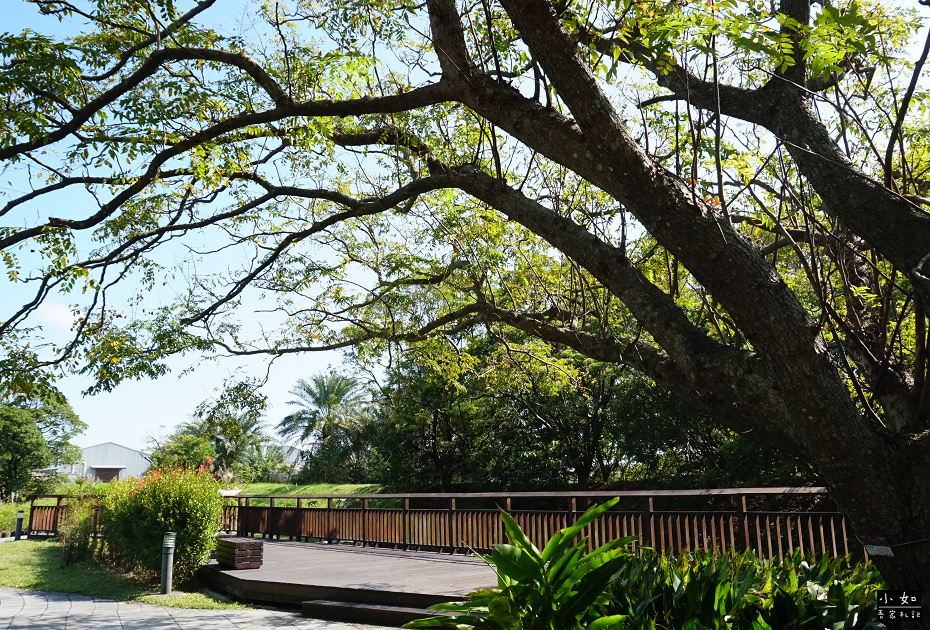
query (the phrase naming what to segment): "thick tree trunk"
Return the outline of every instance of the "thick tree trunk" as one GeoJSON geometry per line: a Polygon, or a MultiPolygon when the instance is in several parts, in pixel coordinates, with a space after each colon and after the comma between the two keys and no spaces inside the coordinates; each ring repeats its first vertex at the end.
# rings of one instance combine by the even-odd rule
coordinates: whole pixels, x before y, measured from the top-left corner
{"type": "MultiPolygon", "coordinates": [[[[875,478],[850,480],[845,486],[855,491],[856,486],[878,485],[889,490],[888,500],[864,514],[856,510],[845,510],[856,534],[885,536],[893,548],[894,558],[872,558],[891,590],[918,590],[923,593],[923,623],[904,627],[930,628],[930,517],[930,453],[927,448],[930,432],[925,432],[920,438],[912,440],[912,444],[898,454],[899,477],[892,479],[875,478]]],[[[844,497],[837,494],[838,503],[844,508],[844,497]]]]}
{"type": "MultiPolygon", "coordinates": [[[[578,173],[622,202],[663,246],[717,298],[752,345],[753,354],[722,347],[693,326],[674,301],[638,273],[623,253],[573,222],[546,209],[483,174],[459,171],[451,175],[457,186],[518,221],[584,267],[624,302],[666,353],[674,368],[666,371],[681,389],[691,389],[690,401],[741,429],[755,425],[759,436],[773,446],[788,445],[806,456],[820,473],[857,534],[884,536],[901,550],[900,557],[881,565],[892,588],[930,590],[930,548],[921,539],[930,535],[930,436],[913,439],[885,428],[863,416],[850,394],[818,329],[776,270],[741,236],[679,180],[656,163],[632,140],[549,3],[542,0],[501,0],[505,10],[577,122],[546,109],[479,72],[468,57],[453,4],[448,0],[429,0],[434,39],[451,95],[535,150],[578,173]],[[736,410],[722,411],[728,399],[736,410]],[[749,387],[732,388],[736,380],[749,387]]],[[[833,187],[822,154],[811,158],[809,142],[821,142],[825,129],[807,138],[802,131],[789,130],[791,110],[780,111],[781,119],[772,121],[777,104],[763,94],[739,93],[754,109],[750,114],[782,129],[814,187],[825,187],[827,203],[847,205],[834,211],[858,234],[867,239],[870,219],[848,190],[866,185],[870,201],[889,193],[847,178],[833,187]]],[[[895,217],[905,217],[917,234],[923,234],[927,218],[897,202],[895,209],[882,212],[877,246],[898,265],[910,264],[923,244],[888,253],[901,233],[892,226],[895,217]]],[[[593,355],[620,351],[596,347],[590,338],[539,322],[496,313],[497,317],[548,339],[558,339],[593,355]]],[[[812,121],[808,116],[796,126],[803,127],[812,121]]]]}

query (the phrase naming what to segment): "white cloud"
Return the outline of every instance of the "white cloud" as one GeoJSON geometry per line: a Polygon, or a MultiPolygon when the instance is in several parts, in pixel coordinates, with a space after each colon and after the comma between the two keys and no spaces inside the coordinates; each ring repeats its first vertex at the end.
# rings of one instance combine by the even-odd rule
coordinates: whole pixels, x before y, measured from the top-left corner
{"type": "Polygon", "coordinates": [[[64,330],[70,331],[76,320],[76,318],[70,306],[65,304],[50,302],[43,302],[36,310],[36,314],[42,322],[64,330]]]}

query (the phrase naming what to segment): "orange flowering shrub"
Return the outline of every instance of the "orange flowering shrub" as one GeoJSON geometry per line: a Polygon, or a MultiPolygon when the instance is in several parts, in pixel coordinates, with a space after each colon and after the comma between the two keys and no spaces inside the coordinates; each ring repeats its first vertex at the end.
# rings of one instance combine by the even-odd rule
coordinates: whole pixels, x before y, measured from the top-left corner
{"type": "Polygon", "coordinates": [[[219,484],[207,470],[166,469],[151,471],[143,477],[113,483],[101,502],[101,520],[108,555],[118,565],[127,570],[160,571],[163,537],[165,532],[173,531],[177,534],[174,567],[175,578],[181,583],[190,580],[198,568],[207,562],[214,543],[222,508],[219,484]]]}

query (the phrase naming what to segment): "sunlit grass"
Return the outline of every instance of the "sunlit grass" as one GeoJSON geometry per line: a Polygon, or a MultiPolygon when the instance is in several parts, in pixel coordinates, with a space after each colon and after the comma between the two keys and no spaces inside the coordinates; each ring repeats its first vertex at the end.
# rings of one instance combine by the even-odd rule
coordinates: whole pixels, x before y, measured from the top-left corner
{"type": "Polygon", "coordinates": [[[91,563],[86,563],[66,566],[61,563],[61,546],[53,541],[22,540],[17,542],[9,542],[0,544],[0,586],[39,591],[48,591],[72,593],[120,601],[137,601],[164,606],[180,608],[224,608],[241,609],[249,606],[233,602],[208,590],[197,592],[175,592],[170,596],[158,596],[159,584],[130,576],[118,574],[91,563]]]}
{"type": "Polygon", "coordinates": [[[295,484],[269,483],[250,483],[248,484],[233,484],[234,487],[243,489],[243,494],[287,494],[296,495],[319,494],[367,494],[376,493],[381,490],[381,486],[377,485],[351,484],[333,484],[323,483],[299,485],[295,484]]]}
{"type": "MultiPolygon", "coordinates": [[[[343,484],[321,483],[309,484],[269,483],[234,483],[226,484],[227,487],[241,489],[241,494],[308,495],[333,495],[374,494],[382,491],[382,486],[375,484],[343,484]]],[[[60,494],[89,493],[103,494],[108,488],[108,484],[96,483],[64,483],[56,490],[60,494]]],[[[297,503],[296,499],[282,499],[275,502],[277,507],[296,507],[297,503]]],[[[301,504],[307,507],[325,507],[325,500],[307,500],[301,504]]],[[[264,499],[251,500],[251,505],[258,506],[267,506],[270,502],[264,499]]],[[[348,501],[342,501],[340,505],[345,507],[348,501]]]]}
{"type": "Polygon", "coordinates": [[[251,608],[251,606],[234,602],[222,595],[206,589],[196,592],[188,592],[174,591],[170,595],[152,594],[140,596],[133,601],[167,607],[197,609],[242,609],[251,608]]]}
{"type": "MultiPolygon", "coordinates": [[[[269,483],[251,483],[249,484],[232,484],[232,487],[242,489],[241,494],[312,495],[333,495],[372,494],[380,492],[382,488],[378,485],[348,484],[333,484],[323,483],[299,485],[295,484],[269,483]]],[[[296,499],[279,499],[274,502],[276,507],[296,507],[297,503],[296,499]]],[[[306,507],[323,507],[327,504],[325,500],[303,500],[302,505],[306,507]]],[[[253,499],[249,503],[254,506],[267,506],[270,502],[266,499],[253,499]]],[[[346,501],[341,501],[340,505],[345,506],[346,501]]]]}

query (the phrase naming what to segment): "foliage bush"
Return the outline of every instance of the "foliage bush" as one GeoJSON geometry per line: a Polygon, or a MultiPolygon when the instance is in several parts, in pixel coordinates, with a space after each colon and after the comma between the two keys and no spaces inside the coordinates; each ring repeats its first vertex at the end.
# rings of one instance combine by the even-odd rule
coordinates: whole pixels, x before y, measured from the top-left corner
{"type": "Polygon", "coordinates": [[[817,562],[796,552],[782,561],[761,560],[751,552],[740,555],[683,554],[677,557],[666,557],[649,550],[640,555],[633,556],[609,587],[606,614],[626,616],[624,628],[642,629],[659,627],[730,628],[820,630],[824,628],[847,629],[884,628],[877,622],[876,593],[882,582],[878,572],[869,564],[854,564],[848,556],[835,558],[823,556],[817,562]]]}
{"type": "Polygon", "coordinates": [[[248,483],[261,482],[270,482],[280,478],[286,479],[290,467],[284,455],[283,449],[279,445],[269,442],[253,444],[244,450],[243,457],[236,475],[237,480],[248,483]]]}
{"type": "Polygon", "coordinates": [[[24,511],[24,516],[23,529],[27,527],[29,519],[30,504],[25,502],[21,503],[10,503],[0,502],[0,532],[14,532],[16,523],[16,515],[18,511],[24,511]]]}
{"type": "Polygon", "coordinates": [[[0,435],[4,436],[0,444],[0,500],[8,501],[14,493],[29,493],[34,476],[32,471],[48,466],[52,461],[52,454],[39,428],[31,411],[9,406],[0,406],[0,435]]]}
{"type": "Polygon", "coordinates": [[[99,540],[96,536],[98,513],[100,508],[99,501],[88,495],[71,502],[67,511],[59,524],[58,529],[62,546],[62,563],[67,566],[91,560],[98,547],[99,540]]]}
{"type": "Polygon", "coordinates": [[[497,544],[486,560],[494,566],[499,578],[499,588],[473,592],[465,602],[435,605],[431,609],[464,613],[453,617],[433,617],[406,624],[409,628],[450,626],[486,630],[654,630],[658,628],[765,630],[842,630],[884,628],[876,619],[876,591],[882,587],[881,577],[870,564],[853,564],[849,558],[822,558],[816,563],[796,553],[782,561],[767,561],[749,552],[742,555],[683,554],[670,558],[647,548],[632,550],[622,547],[634,538],[620,539],[586,554],[587,537],[578,538],[583,528],[616,503],[616,499],[587,511],[575,525],[557,532],[540,552],[529,540],[510,516],[503,512],[504,527],[512,544],[497,544]]]}
{"type": "Polygon", "coordinates": [[[190,468],[198,468],[208,462],[211,466],[216,454],[212,443],[207,437],[180,433],[171,436],[163,443],[158,445],[150,454],[151,469],[190,468]]]}
{"type": "Polygon", "coordinates": [[[102,500],[101,521],[109,556],[120,566],[128,570],[160,571],[163,534],[169,531],[177,532],[174,571],[178,583],[189,581],[199,567],[206,563],[214,543],[222,508],[222,498],[219,493],[219,484],[207,471],[174,469],[148,472],[142,479],[132,479],[114,483],[102,500]]]}

